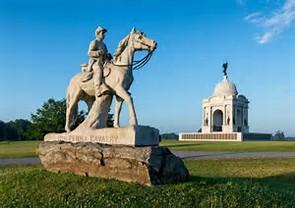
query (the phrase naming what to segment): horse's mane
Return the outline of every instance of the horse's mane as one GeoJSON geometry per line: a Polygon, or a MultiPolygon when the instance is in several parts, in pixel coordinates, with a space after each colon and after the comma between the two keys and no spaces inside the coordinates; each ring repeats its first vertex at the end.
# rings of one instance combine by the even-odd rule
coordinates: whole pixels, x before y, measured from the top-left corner
{"type": "Polygon", "coordinates": [[[119,42],[118,47],[117,47],[115,52],[114,54],[114,58],[115,60],[120,56],[127,46],[129,40],[130,34],[129,34],[119,42]]]}

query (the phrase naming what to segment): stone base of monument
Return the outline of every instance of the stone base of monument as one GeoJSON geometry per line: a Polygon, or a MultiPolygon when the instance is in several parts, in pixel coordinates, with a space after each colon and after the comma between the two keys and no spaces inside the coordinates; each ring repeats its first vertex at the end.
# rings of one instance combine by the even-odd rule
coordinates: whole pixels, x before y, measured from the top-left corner
{"type": "Polygon", "coordinates": [[[94,143],[90,143],[80,142],[76,143],[57,141],[51,142],[44,142],[39,145],[38,152],[42,164],[48,171],[59,172],[67,172],[87,176],[93,176],[124,181],[137,183],[151,186],[155,185],[171,183],[184,181],[188,178],[189,173],[182,160],[171,153],[168,148],[158,146],[138,147],[115,145],[109,145],[94,143]]]}
{"type": "Polygon", "coordinates": [[[77,143],[78,142],[88,142],[108,144],[117,145],[142,146],[159,145],[159,130],[155,128],[147,126],[130,126],[132,127],[116,128],[103,128],[99,129],[89,128],[79,128],[79,127],[75,130],[69,133],[50,133],[44,136],[44,141],[61,141],[77,143]]]}

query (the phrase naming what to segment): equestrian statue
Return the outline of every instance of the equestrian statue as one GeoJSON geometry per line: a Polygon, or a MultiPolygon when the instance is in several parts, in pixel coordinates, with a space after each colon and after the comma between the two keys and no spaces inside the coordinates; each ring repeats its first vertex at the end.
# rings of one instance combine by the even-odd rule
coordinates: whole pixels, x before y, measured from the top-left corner
{"type": "Polygon", "coordinates": [[[82,71],[72,78],[68,87],[66,99],[67,104],[65,129],[68,133],[72,131],[77,117],[78,109],[78,103],[80,100],[84,100],[88,107],[88,115],[84,122],[77,127],[96,128],[102,128],[106,127],[106,120],[113,96],[116,98],[114,118],[114,127],[119,127],[119,117],[123,101],[126,101],[128,105],[130,121],[129,122],[130,126],[134,126],[138,125],[133,100],[131,95],[128,91],[133,81],[133,70],[143,67],[150,59],[157,46],[157,42],[149,38],[142,32],[138,32],[134,27],[129,34],[120,41],[113,58],[108,52],[107,48],[103,42],[107,30],[102,27],[98,27],[95,33],[96,39],[90,42],[88,53],[89,57],[89,63],[81,65],[82,71]],[[138,61],[134,61],[134,56],[135,52],[144,50],[148,52],[147,56],[138,61]]]}

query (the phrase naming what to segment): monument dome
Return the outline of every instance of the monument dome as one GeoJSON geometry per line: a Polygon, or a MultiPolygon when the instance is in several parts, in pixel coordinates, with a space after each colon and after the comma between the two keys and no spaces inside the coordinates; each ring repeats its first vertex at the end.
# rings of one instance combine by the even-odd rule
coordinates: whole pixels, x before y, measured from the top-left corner
{"type": "Polygon", "coordinates": [[[238,94],[238,92],[236,88],[236,85],[227,78],[227,76],[224,76],[224,79],[216,85],[215,89],[214,90],[213,96],[229,96],[233,95],[233,96],[238,94]]]}

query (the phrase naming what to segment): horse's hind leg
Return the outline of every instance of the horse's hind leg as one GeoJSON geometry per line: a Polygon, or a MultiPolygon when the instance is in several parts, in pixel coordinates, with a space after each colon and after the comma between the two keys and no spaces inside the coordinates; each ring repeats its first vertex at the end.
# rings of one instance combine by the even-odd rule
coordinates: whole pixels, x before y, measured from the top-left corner
{"type": "Polygon", "coordinates": [[[122,106],[124,100],[121,97],[117,96],[116,97],[115,109],[114,120],[114,127],[118,127],[116,128],[120,127],[119,122],[120,114],[122,106]]]}
{"type": "Polygon", "coordinates": [[[125,101],[128,103],[129,111],[129,115],[130,119],[129,124],[132,126],[134,126],[138,124],[136,115],[133,101],[132,97],[130,96],[126,90],[122,87],[118,88],[120,89],[116,89],[116,95],[120,97],[125,101]]]}
{"type": "Polygon", "coordinates": [[[66,107],[67,105],[66,114],[66,121],[65,130],[68,132],[70,132],[75,123],[77,117],[78,111],[78,102],[80,98],[81,92],[81,91],[82,90],[78,89],[69,88],[67,94],[66,107]]]}

